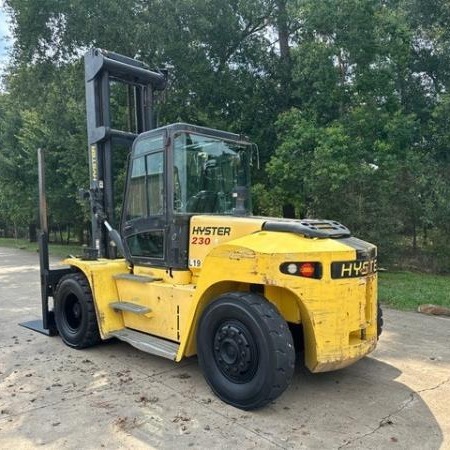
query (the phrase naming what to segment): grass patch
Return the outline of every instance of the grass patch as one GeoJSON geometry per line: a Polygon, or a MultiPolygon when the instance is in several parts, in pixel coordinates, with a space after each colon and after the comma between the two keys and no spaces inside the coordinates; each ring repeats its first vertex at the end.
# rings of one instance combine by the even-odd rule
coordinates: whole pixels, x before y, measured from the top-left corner
{"type": "MultiPolygon", "coordinates": [[[[31,252],[38,252],[38,243],[32,243],[25,239],[0,238],[0,247],[14,248],[31,252]]],[[[81,255],[81,245],[69,245],[53,244],[49,244],[49,253],[51,256],[63,258],[68,256],[69,254],[76,255],[81,255]]]]}
{"type": "Polygon", "coordinates": [[[384,272],[379,274],[379,299],[381,303],[402,310],[417,310],[417,307],[422,304],[432,304],[450,307],[450,276],[433,275],[429,274],[406,272],[384,272]]]}

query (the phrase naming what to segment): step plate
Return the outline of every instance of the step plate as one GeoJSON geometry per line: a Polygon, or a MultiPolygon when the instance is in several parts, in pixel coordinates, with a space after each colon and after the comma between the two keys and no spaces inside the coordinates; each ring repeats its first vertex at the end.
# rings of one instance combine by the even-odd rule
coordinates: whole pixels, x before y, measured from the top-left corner
{"type": "Polygon", "coordinates": [[[116,280],[126,280],[141,283],[149,283],[158,281],[162,281],[162,277],[155,277],[143,275],[125,274],[117,274],[112,277],[116,280]]]}
{"type": "Polygon", "coordinates": [[[151,309],[147,307],[129,302],[114,302],[109,304],[110,307],[115,310],[119,310],[127,312],[129,312],[140,315],[144,315],[150,313],[151,309]]]}
{"type": "Polygon", "coordinates": [[[160,338],[129,329],[123,329],[110,333],[110,335],[130,344],[131,345],[147,353],[163,357],[171,360],[175,360],[179,348],[179,344],[160,338]]]}

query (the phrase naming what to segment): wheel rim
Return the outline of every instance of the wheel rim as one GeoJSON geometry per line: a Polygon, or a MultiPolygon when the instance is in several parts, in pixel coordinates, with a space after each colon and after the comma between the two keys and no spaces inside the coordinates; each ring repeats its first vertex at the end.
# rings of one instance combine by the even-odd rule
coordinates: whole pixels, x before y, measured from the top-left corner
{"type": "Polygon", "coordinates": [[[82,307],[78,297],[72,294],[67,296],[64,303],[64,317],[67,324],[69,328],[73,331],[77,331],[80,327],[82,320],[82,307]]]}
{"type": "Polygon", "coordinates": [[[228,379],[236,383],[245,383],[253,378],[257,370],[259,357],[256,343],[252,335],[244,324],[238,321],[225,321],[220,324],[215,333],[214,340],[214,358],[217,366],[222,374],[228,379]]]}

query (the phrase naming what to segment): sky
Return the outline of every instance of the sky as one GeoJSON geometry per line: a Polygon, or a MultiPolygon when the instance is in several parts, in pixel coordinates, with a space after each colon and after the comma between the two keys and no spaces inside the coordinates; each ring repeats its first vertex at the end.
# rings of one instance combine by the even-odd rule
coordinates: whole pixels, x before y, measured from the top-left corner
{"type": "Polygon", "coordinates": [[[11,43],[9,39],[10,34],[9,31],[8,18],[3,8],[3,2],[4,1],[0,0],[0,73],[2,72],[7,62],[8,57],[7,53],[11,43]]]}

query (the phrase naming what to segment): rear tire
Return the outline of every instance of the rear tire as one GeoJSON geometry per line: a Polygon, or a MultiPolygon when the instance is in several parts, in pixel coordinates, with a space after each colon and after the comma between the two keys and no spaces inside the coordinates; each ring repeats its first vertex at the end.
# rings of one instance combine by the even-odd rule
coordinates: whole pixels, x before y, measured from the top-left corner
{"type": "Polygon", "coordinates": [[[377,338],[378,340],[381,334],[382,334],[384,321],[383,318],[383,311],[380,305],[378,303],[377,312],[377,338]]]}
{"type": "Polygon", "coordinates": [[[66,344],[73,348],[80,349],[92,346],[101,341],[97,321],[92,293],[88,282],[84,275],[80,273],[63,276],[56,289],[54,310],[56,326],[61,337],[66,344]]]}
{"type": "Polygon", "coordinates": [[[197,336],[197,349],[199,364],[207,382],[218,397],[230,405],[246,410],[259,408],[280,396],[288,386],[293,376],[295,360],[295,354],[292,336],[286,323],[274,306],[263,297],[253,293],[231,292],[220,296],[206,308],[200,320],[197,336]]]}

